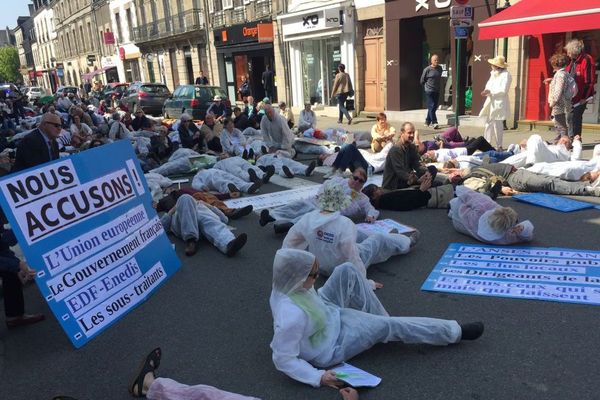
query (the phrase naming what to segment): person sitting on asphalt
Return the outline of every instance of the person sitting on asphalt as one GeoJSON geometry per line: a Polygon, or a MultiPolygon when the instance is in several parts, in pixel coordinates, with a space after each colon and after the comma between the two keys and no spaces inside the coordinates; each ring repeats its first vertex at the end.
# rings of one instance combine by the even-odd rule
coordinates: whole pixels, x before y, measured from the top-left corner
{"type": "Polygon", "coordinates": [[[185,254],[192,257],[197,251],[198,241],[200,238],[200,234],[205,237],[220,251],[229,257],[235,255],[245,244],[247,240],[247,236],[244,232],[235,237],[227,225],[228,218],[217,208],[201,201],[198,201],[188,194],[183,194],[178,199],[175,206],[161,217],[161,222],[165,230],[171,232],[185,241],[185,254]]]}
{"type": "Polygon", "coordinates": [[[305,103],[304,109],[300,112],[298,124],[298,131],[303,132],[309,129],[316,129],[317,123],[317,118],[315,112],[311,108],[311,103],[307,102],[309,103],[305,103]]]}
{"type": "MultiPolygon", "coordinates": [[[[326,183],[330,184],[339,185],[350,192],[351,200],[350,204],[346,207],[340,210],[341,214],[353,220],[363,222],[374,222],[379,216],[379,212],[371,204],[368,197],[361,192],[363,186],[367,179],[367,174],[365,170],[361,168],[357,168],[350,178],[335,177],[326,183]]],[[[259,224],[264,226],[271,222],[275,222],[274,229],[275,233],[285,233],[304,215],[310,212],[318,209],[316,197],[297,200],[286,204],[269,209],[262,210],[260,215],[259,224]]]]}
{"type": "Polygon", "coordinates": [[[433,166],[425,167],[420,161],[420,156],[415,145],[413,144],[415,129],[414,124],[406,121],[402,126],[398,142],[390,149],[385,162],[383,174],[383,188],[388,190],[401,189],[417,184],[421,183],[427,173],[431,174],[432,181],[434,180],[438,170],[433,166]]]}
{"type": "Polygon", "coordinates": [[[194,189],[202,191],[216,191],[220,193],[225,193],[229,192],[232,198],[238,197],[243,192],[249,194],[253,194],[257,192],[262,185],[262,179],[255,182],[248,182],[243,180],[237,176],[223,170],[214,168],[202,169],[197,172],[192,181],[191,185],[194,189]]]}
{"type": "Polygon", "coordinates": [[[261,118],[260,129],[264,141],[267,146],[270,153],[277,153],[283,156],[291,158],[295,157],[295,151],[293,147],[294,136],[287,125],[285,119],[275,112],[273,108],[270,104],[264,106],[266,118],[261,118]]]}
{"type": "Polygon", "coordinates": [[[392,341],[400,341],[407,344],[420,343],[441,346],[479,338],[483,334],[484,326],[481,322],[461,324],[455,321],[420,317],[390,317],[362,274],[350,262],[337,266],[325,284],[318,291],[313,288],[319,273],[320,262],[312,253],[294,249],[279,249],[274,257],[272,288],[270,299],[274,332],[271,344],[273,362],[276,368],[294,380],[316,387],[327,386],[337,388],[343,384],[336,376],[335,372],[324,368],[344,362],[377,344],[392,341]]]}
{"type": "MultiPolygon", "coordinates": [[[[348,189],[329,181],[322,185],[316,197],[318,209],[305,214],[288,232],[281,247],[305,250],[309,249],[320,261],[322,273],[328,276],[332,273],[335,267],[345,262],[351,262],[366,278],[366,269],[372,264],[383,262],[396,255],[405,254],[417,243],[419,231],[413,231],[410,237],[395,233],[386,234],[376,233],[368,235],[361,235],[360,240],[358,231],[353,221],[338,212],[350,205],[351,199],[348,189]]],[[[373,289],[383,286],[372,282],[373,289]]]]}
{"type": "Polygon", "coordinates": [[[271,177],[275,172],[275,168],[271,166],[264,171],[241,157],[237,156],[233,157],[228,157],[218,161],[213,167],[215,169],[220,169],[238,177],[247,182],[257,182],[268,183],[271,177]]]}
{"type": "Polygon", "coordinates": [[[301,174],[310,177],[316,165],[316,161],[312,161],[307,167],[307,165],[296,161],[286,157],[282,157],[276,154],[262,154],[256,161],[256,166],[266,172],[266,171],[269,166],[273,166],[276,173],[280,176],[288,178],[294,178],[295,174],[301,174]]]}
{"type": "Polygon", "coordinates": [[[376,118],[376,122],[373,126],[371,130],[371,149],[373,153],[378,153],[385,147],[387,143],[392,143],[396,142],[395,136],[397,136],[395,128],[387,122],[387,117],[385,113],[379,113],[376,118]]]}
{"type": "Polygon", "coordinates": [[[121,114],[117,112],[112,114],[112,120],[108,134],[109,139],[114,141],[121,140],[129,140],[132,138],[132,134],[125,126],[121,121],[121,114]]]}
{"type": "Polygon", "coordinates": [[[179,134],[180,143],[182,147],[192,149],[199,143],[200,134],[200,130],[192,120],[192,118],[188,113],[183,113],[180,118],[180,123],[177,130],[179,134]]]}
{"type": "Polygon", "coordinates": [[[243,131],[247,128],[250,127],[250,123],[248,117],[245,113],[244,114],[240,108],[241,107],[236,107],[233,109],[234,119],[234,123],[235,127],[241,131],[243,131]]]}
{"type": "Polygon", "coordinates": [[[206,114],[214,114],[215,120],[222,123],[227,116],[227,109],[220,96],[216,95],[213,99],[213,103],[209,107],[206,112],[206,114]]]}
{"type": "Polygon", "coordinates": [[[140,108],[135,111],[135,117],[132,121],[131,125],[134,131],[148,130],[152,130],[155,123],[149,118],[145,115],[144,111],[140,108]]]}
{"type": "Polygon", "coordinates": [[[222,131],[220,137],[220,141],[223,151],[224,152],[232,156],[243,156],[244,159],[254,158],[254,150],[246,143],[246,138],[239,129],[235,128],[233,120],[230,118],[225,118],[223,122],[224,129],[222,131]]]}
{"type": "Polygon", "coordinates": [[[528,220],[519,223],[517,211],[509,207],[502,207],[488,196],[474,191],[460,184],[456,189],[456,197],[451,200],[448,215],[452,220],[454,226],[457,231],[470,236],[484,243],[500,245],[507,245],[532,241],[534,225],[528,220]]]}
{"type": "MultiPolygon", "coordinates": [[[[294,127],[295,123],[294,115],[291,109],[292,108],[288,108],[285,102],[280,102],[279,105],[279,114],[285,119],[287,123],[289,128],[291,129],[294,127]]],[[[299,125],[298,129],[300,129],[299,125]]],[[[300,125],[300,121],[299,124],[300,125]]]]}
{"type": "Polygon", "coordinates": [[[150,137],[151,142],[150,147],[150,154],[157,162],[161,163],[167,160],[171,155],[177,148],[177,145],[171,141],[168,134],[169,134],[168,128],[164,126],[160,126],[157,130],[158,130],[158,135],[150,137]]]}
{"type": "Polygon", "coordinates": [[[218,121],[216,120],[215,115],[211,113],[207,113],[204,122],[201,127],[200,130],[199,142],[200,152],[208,152],[216,154],[221,154],[223,151],[220,141],[220,135],[223,129],[223,125],[218,121]]]}

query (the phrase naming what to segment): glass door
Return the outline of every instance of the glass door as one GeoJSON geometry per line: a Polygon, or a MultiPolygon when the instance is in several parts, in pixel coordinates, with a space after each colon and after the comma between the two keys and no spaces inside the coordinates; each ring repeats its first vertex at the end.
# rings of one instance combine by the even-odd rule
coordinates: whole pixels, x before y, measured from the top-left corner
{"type": "Polygon", "coordinates": [[[324,51],[323,59],[325,59],[323,75],[324,76],[325,98],[324,104],[332,106],[338,105],[335,99],[331,99],[331,94],[336,73],[342,59],[340,42],[339,38],[329,38],[324,41],[323,51],[324,51]]]}
{"type": "Polygon", "coordinates": [[[323,104],[323,83],[321,69],[322,69],[321,44],[320,40],[307,40],[302,42],[301,50],[303,55],[302,61],[303,83],[304,103],[309,102],[314,105],[315,104],[323,104]]]}

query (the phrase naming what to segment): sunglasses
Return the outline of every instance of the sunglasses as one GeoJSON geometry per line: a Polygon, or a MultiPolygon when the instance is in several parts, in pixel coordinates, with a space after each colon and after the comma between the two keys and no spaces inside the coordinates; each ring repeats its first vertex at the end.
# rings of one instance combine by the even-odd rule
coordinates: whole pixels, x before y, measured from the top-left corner
{"type": "Polygon", "coordinates": [[[353,180],[364,184],[366,181],[363,179],[357,176],[352,176],[353,180]]]}

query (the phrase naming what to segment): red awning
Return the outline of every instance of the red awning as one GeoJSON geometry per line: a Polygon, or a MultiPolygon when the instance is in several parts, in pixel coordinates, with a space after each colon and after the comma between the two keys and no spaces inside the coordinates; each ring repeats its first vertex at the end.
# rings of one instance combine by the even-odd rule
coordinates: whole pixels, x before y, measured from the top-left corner
{"type": "Polygon", "coordinates": [[[523,0],[478,24],[479,25],[479,40],[518,36],[598,29],[600,29],[600,2],[596,0],[523,0]]]}

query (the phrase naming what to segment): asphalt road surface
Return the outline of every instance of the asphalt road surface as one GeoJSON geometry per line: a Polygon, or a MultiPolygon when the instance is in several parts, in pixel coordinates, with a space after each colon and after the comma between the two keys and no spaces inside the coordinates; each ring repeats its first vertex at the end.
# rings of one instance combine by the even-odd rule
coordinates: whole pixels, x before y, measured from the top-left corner
{"type": "MultiPolygon", "coordinates": [[[[181,240],[173,239],[183,264],[181,269],[146,302],[81,349],[74,349],[34,286],[26,287],[26,308],[28,312],[44,312],[49,319],[36,325],[8,331],[3,323],[0,327],[0,399],[47,399],[60,394],[82,399],[129,399],[127,387],[142,358],[154,347],[161,346],[164,354],[158,375],[190,384],[200,383],[269,400],[296,399],[338,399],[337,391],[327,388],[317,389],[295,382],[276,370],[271,360],[272,319],[268,301],[271,288],[272,260],[284,237],[273,234],[272,226],[260,228],[257,213],[231,223],[238,233],[248,232],[249,242],[235,258],[227,258],[206,242],[202,242],[195,257],[185,257],[181,240]]],[[[449,244],[453,242],[477,243],[472,239],[455,232],[444,210],[423,209],[411,212],[383,212],[381,218],[391,218],[416,227],[422,232],[421,240],[411,253],[371,267],[369,277],[386,285],[377,294],[391,315],[449,318],[460,322],[482,320],[487,330],[479,340],[445,347],[392,343],[379,345],[351,360],[353,364],[381,377],[383,382],[376,388],[360,391],[362,399],[392,400],[397,399],[599,399],[598,367],[600,358],[600,308],[595,306],[438,293],[420,291],[421,286],[449,244]]],[[[530,219],[535,227],[534,246],[600,250],[599,241],[600,210],[592,209],[568,213],[561,213],[503,198],[498,202],[515,207],[522,219],[530,219]]],[[[270,183],[261,189],[261,194],[282,189],[270,183]]],[[[309,179],[320,181],[320,173],[309,179]]],[[[599,198],[586,199],[600,204],[599,198]]]]}

